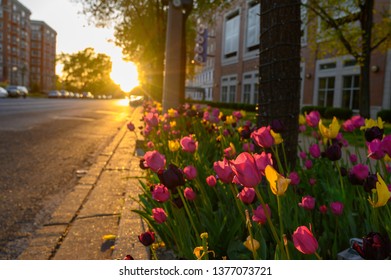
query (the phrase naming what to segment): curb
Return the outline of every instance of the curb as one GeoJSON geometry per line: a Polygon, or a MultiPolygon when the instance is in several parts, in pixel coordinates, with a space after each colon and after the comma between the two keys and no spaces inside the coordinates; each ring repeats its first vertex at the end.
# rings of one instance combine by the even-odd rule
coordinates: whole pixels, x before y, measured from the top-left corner
{"type": "MultiPolygon", "coordinates": [[[[142,219],[131,209],[138,209],[139,205],[132,196],[136,198],[141,191],[137,177],[144,176],[139,166],[139,157],[136,153],[136,140],[142,140],[142,136],[129,131],[125,123],[111,142],[97,158],[95,163],[89,168],[71,192],[67,194],[63,201],[53,213],[49,222],[35,232],[33,237],[25,251],[17,258],[21,260],[89,260],[112,259],[123,259],[128,253],[136,259],[150,259],[147,249],[138,241],[138,235],[145,231],[142,219]],[[103,235],[116,235],[115,240],[103,240],[103,235]]],[[[133,122],[136,127],[141,126],[142,107],[135,107],[128,121],[133,122]]]]}

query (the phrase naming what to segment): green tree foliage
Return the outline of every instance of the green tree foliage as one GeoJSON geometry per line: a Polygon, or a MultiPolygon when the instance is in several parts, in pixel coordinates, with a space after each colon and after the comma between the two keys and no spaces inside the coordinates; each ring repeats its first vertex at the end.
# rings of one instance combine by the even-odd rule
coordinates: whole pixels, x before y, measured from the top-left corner
{"type": "MultiPolygon", "coordinates": [[[[160,0],[72,0],[82,4],[82,13],[89,17],[92,23],[99,27],[110,26],[114,26],[115,34],[115,44],[122,48],[123,53],[126,60],[135,62],[138,66],[141,83],[146,86],[152,97],[159,101],[161,100],[163,84],[164,59],[166,39],[167,9],[168,0],[164,1],[160,0]]],[[[230,1],[220,0],[195,0],[191,8],[187,12],[186,51],[187,55],[186,60],[188,62],[194,57],[194,44],[196,23],[198,19],[212,19],[215,12],[218,7],[222,7],[230,1]]],[[[187,65],[188,74],[193,72],[189,69],[190,63],[187,65]]]]}
{"type": "Polygon", "coordinates": [[[62,84],[67,90],[76,91],[89,91],[96,95],[101,94],[114,94],[119,91],[119,87],[111,80],[110,74],[112,69],[112,63],[110,57],[105,54],[95,53],[94,48],[88,48],[73,54],[67,54],[63,53],[59,55],[58,60],[63,65],[62,76],[62,84]]]}
{"type": "Polygon", "coordinates": [[[359,106],[360,112],[364,117],[369,117],[370,109],[370,65],[371,55],[374,50],[381,48],[386,49],[390,47],[391,39],[391,18],[389,6],[389,1],[377,1],[376,5],[377,9],[374,11],[375,0],[302,0],[303,6],[307,8],[308,14],[308,24],[310,33],[317,35],[313,36],[309,35],[309,41],[312,47],[322,56],[330,54],[335,55],[349,54],[353,56],[360,65],[360,95],[359,106]]]}

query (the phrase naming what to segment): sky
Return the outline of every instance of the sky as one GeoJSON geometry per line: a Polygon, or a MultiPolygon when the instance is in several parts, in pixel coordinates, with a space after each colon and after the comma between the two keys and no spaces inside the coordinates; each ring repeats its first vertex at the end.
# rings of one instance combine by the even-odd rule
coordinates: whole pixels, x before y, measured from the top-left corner
{"type": "MultiPolygon", "coordinates": [[[[66,53],[71,54],[83,50],[88,47],[93,47],[96,53],[105,53],[111,57],[113,64],[113,70],[112,77],[114,81],[120,84],[124,91],[128,91],[131,86],[137,82],[135,76],[135,66],[131,64],[122,62],[121,49],[117,47],[112,43],[107,41],[114,38],[113,33],[113,29],[105,28],[97,28],[89,24],[86,17],[81,13],[82,9],[81,4],[75,3],[70,0],[17,0],[31,11],[30,19],[35,20],[42,20],[57,32],[57,53],[66,53]],[[131,72],[131,77],[123,75],[131,72]]],[[[58,67],[56,71],[58,75],[62,67],[58,67]]]]}

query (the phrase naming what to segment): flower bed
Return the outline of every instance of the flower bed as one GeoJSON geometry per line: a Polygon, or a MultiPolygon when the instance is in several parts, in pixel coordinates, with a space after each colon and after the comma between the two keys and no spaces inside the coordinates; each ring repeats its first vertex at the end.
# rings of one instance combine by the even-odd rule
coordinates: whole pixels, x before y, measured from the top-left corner
{"type": "MultiPolygon", "coordinates": [[[[341,125],[335,117],[327,127],[323,124],[318,112],[314,111],[299,117],[299,128],[301,132],[311,130],[312,137],[301,143],[297,167],[294,171],[284,160],[284,143],[279,130],[283,126],[269,126],[258,128],[249,120],[245,119],[245,112],[234,111],[231,115],[223,116],[218,108],[185,105],[162,115],[158,104],[145,103],[144,127],[140,128],[146,139],[146,152],[139,165],[147,172],[147,184],[140,183],[144,192],[139,198],[142,210],[134,210],[145,220],[149,227],[148,232],[140,233],[139,238],[144,245],[151,247],[153,253],[161,246],[173,250],[178,258],[193,259],[337,259],[339,253],[352,246],[357,256],[368,259],[383,259],[389,257],[391,225],[390,189],[385,182],[390,182],[390,167],[388,163],[391,152],[391,135],[384,136],[382,120],[366,120],[356,115],[341,125]],[[367,147],[361,148],[367,155],[361,156],[360,148],[350,148],[342,133],[354,133],[366,138],[367,147]],[[350,240],[357,237],[362,241],[350,244],[350,240]]],[[[129,129],[136,130],[130,123],[129,129]]]]}

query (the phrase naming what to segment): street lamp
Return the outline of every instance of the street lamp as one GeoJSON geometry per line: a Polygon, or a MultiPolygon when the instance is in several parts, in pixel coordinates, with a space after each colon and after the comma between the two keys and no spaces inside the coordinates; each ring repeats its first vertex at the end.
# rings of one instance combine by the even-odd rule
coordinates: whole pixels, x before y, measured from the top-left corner
{"type": "Polygon", "coordinates": [[[17,66],[13,66],[12,69],[11,83],[14,84],[16,84],[16,82],[15,82],[17,79],[16,73],[18,69],[18,68],[17,66]]]}

